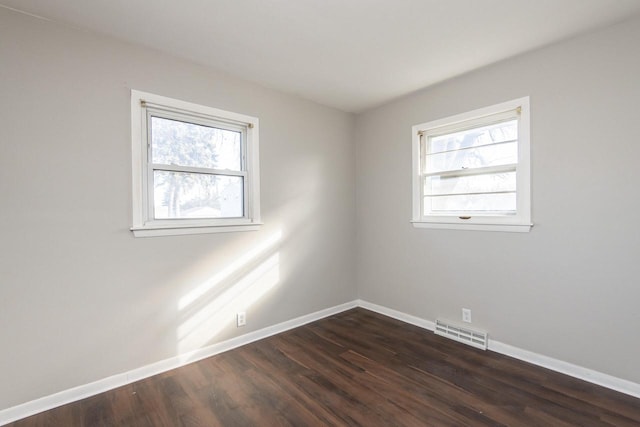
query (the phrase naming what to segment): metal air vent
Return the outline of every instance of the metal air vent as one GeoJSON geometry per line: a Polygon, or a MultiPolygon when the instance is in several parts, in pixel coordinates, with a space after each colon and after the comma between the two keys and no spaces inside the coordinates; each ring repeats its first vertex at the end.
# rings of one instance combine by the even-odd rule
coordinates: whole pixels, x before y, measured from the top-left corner
{"type": "Polygon", "coordinates": [[[462,326],[456,325],[450,322],[438,319],[437,318],[434,332],[439,335],[452,339],[459,342],[464,343],[483,350],[487,350],[488,336],[486,332],[475,330],[462,326]]]}

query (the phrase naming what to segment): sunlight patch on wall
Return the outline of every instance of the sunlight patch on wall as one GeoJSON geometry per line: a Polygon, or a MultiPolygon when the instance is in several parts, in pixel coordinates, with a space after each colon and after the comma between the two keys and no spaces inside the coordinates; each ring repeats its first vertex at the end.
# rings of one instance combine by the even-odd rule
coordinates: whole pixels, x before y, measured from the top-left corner
{"type": "Polygon", "coordinates": [[[278,231],[270,237],[260,244],[241,256],[209,280],[200,285],[180,299],[178,305],[178,310],[183,310],[199,299],[204,296],[218,285],[242,269],[264,253],[269,251],[281,240],[282,232],[278,231]]]}
{"type": "Polygon", "coordinates": [[[235,321],[237,312],[246,311],[255,304],[280,282],[280,254],[276,245],[281,237],[281,233],[277,233],[257,247],[241,256],[229,266],[202,285],[199,286],[179,300],[179,310],[183,320],[177,329],[178,354],[184,354],[207,345],[223,330],[235,321]]]}

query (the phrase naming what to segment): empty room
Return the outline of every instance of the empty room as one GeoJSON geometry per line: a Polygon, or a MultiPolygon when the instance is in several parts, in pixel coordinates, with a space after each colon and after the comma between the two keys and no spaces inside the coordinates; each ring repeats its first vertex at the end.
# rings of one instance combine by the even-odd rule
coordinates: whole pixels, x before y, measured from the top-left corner
{"type": "Polygon", "coordinates": [[[91,0],[0,0],[0,426],[640,426],[640,230],[629,222],[640,210],[640,111],[640,0],[91,0]]]}

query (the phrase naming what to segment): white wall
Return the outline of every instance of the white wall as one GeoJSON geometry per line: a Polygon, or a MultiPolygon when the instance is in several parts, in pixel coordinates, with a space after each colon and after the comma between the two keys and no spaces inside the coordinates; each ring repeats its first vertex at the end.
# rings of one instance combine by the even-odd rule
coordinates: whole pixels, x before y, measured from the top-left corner
{"type": "Polygon", "coordinates": [[[638,327],[640,323],[640,233],[635,222],[640,206],[638,184],[640,180],[640,111],[640,20],[635,20],[490,66],[400,99],[357,117],[357,226],[358,290],[362,299],[426,319],[444,318],[461,321],[461,307],[472,308],[474,326],[488,330],[492,339],[632,381],[640,383],[638,327]],[[411,215],[411,126],[527,95],[531,96],[533,212],[534,228],[529,234],[415,229],[409,223],[411,215]]]}
{"type": "Polygon", "coordinates": [[[213,72],[197,65],[145,49],[0,9],[0,346],[0,409],[155,362],[208,344],[355,299],[355,269],[353,116],[213,72]],[[131,225],[131,156],[129,95],[132,88],[259,117],[260,125],[263,230],[256,232],[232,233],[135,239],[128,229],[131,225]],[[268,260],[276,266],[256,280],[253,295],[274,284],[248,311],[248,326],[239,330],[233,325],[235,309],[245,303],[236,300],[227,311],[210,309],[221,291],[232,287],[268,260]],[[250,254],[265,241],[275,241],[185,310],[178,310],[179,299],[250,254]]]}

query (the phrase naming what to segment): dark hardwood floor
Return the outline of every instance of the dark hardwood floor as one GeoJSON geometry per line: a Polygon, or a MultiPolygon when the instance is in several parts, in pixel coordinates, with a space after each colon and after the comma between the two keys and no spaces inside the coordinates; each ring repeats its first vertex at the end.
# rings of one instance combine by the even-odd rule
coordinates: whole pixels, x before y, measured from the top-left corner
{"type": "Polygon", "coordinates": [[[9,424],[14,427],[39,426],[318,426],[328,425],[387,426],[640,426],[640,400],[492,352],[478,350],[435,335],[430,332],[363,309],[354,309],[151,378],[9,424]]]}

